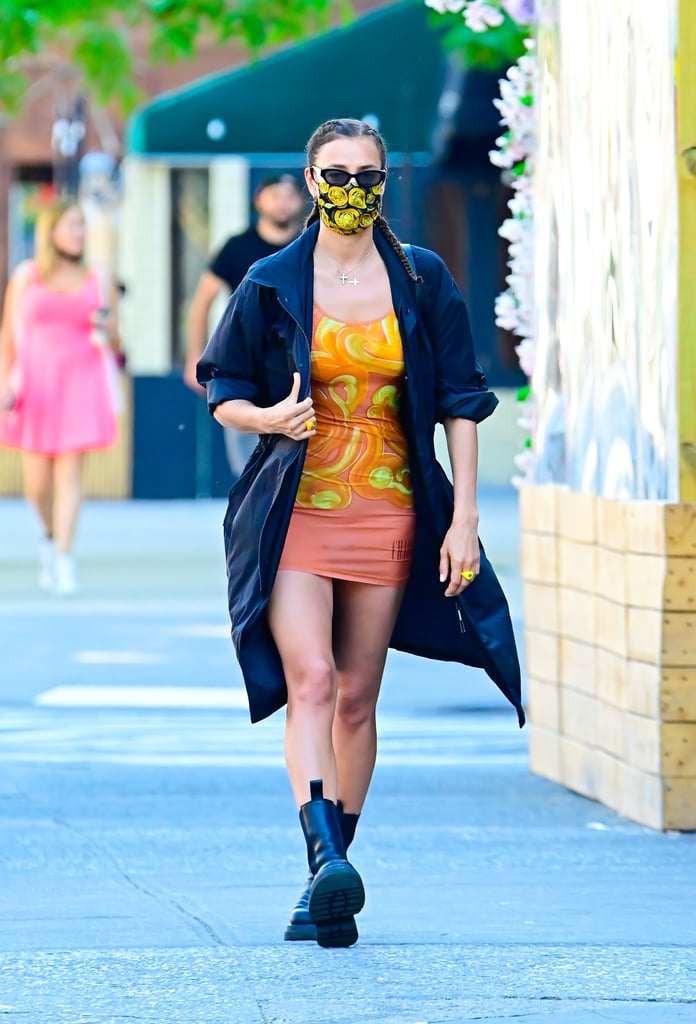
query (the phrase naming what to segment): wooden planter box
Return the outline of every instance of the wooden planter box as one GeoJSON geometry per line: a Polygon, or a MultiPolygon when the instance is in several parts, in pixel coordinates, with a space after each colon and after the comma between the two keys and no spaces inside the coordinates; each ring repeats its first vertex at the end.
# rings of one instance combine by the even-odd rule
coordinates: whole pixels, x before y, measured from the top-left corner
{"type": "Polygon", "coordinates": [[[520,493],[531,770],[599,801],[629,818],[657,829],[696,830],[696,504],[609,500],[546,485],[523,487],[520,493]]]}

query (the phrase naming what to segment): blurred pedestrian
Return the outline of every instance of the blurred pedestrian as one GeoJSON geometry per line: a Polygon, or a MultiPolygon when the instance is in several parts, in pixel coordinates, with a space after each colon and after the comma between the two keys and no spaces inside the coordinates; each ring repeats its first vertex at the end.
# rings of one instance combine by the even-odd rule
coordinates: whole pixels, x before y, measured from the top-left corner
{"type": "Polygon", "coordinates": [[[20,264],[12,275],[6,292],[0,338],[0,443],[22,451],[24,492],[27,499],[37,511],[43,530],[39,559],[39,584],[59,595],[70,596],[79,590],[77,567],[71,552],[82,499],[82,471],[86,452],[112,445],[116,439],[117,407],[114,354],[118,349],[115,294],[106,295],[97,273],[84,265],[85,223],[79,204],[70,199],[56,201],[42,209],[37,218],[35,259],[20,264]]]}
{"type": "Polygon", "coordinates": [[[477,538],[477,425],[497,404],[475,360],[465,302],[440,258],[426,249],[401,246],[380,213],[388,160],[383,138],[364,121],[334,120],[321,125],[308,141],[305,179],[315,205],[303,234],[285,250],[255,265],[239,288],[199,362],[198,379],[206,385],[209,408],[221,424],[260,435],[260,441],[240,481],[232,489],[224,528],[233,637],[248,691],[252,720],[262,719],[287,702],[285,758],[306,841],[311,876],[286,929],[286,939],[316,938],[321,946],[348,946],[359,937],[354,917],[364,903],[363,883],[347,857],[376,759],[376,705],[388,647],[485,668],[525,721],[520,699],[520,672],[507,603],[477,538]],[[454,489],[435,459],[433,433],[437,421],[444,421],[454,478],[454,489]]]}
{"type": "MultiPolygon", "coordinates": [[[[208,323],[211,306],[224,288],[233,293],[253,263],[280,250],[297,236],[305,208],[305,201],[299,181],[290,173],[265,178],[255,190],[253,200],[257,220],[247,230],[228,239],[211,260],[199,281],[191,303],[188,321],[188,346],[183,379],[196,393],[205,393],[196,380],[196,366],[209,335],[208,323]]],[[[228,462],[234,475],[239,477],[256,442],[248,436],[231,428],[224,428],[225,445],[228,462]]]]}

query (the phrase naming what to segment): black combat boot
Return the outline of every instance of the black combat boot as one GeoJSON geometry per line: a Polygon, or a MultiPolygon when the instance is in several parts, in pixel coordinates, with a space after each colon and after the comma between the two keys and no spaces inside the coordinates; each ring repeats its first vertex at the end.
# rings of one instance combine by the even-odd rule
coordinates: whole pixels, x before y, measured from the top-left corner
{"type": "Polygon", "coordinates": [[[358,938],[354,917],[364,906],[364,889],[359,874],[347,860],[338,809],[334,803],[323,798],[322,780],[313,780],[310,784],[311,800],[300,808],[300,820],[307,844],[309,866],[313,877],[309,897],[309,917],[316,927],[316,937],[319,945],[327,947],[343,947],[352,945],[358,938]]]}
{"type": "MultiPolygon", "coordinates": [[[[309,900],[313,876],[310,872],[303,891],[291,913],[289,923],[285,930],[284,937],[286,941],[296,941],[317,940],[316,928],[309,915],[309,900]]],[[[354,837],[358,820],[360,814],[348,814],[344,812],[342,802],[338,801],[339,820],[346,853],[354,837]]],[[[356,925],[354,942],[358,938],[356,925]]]]}

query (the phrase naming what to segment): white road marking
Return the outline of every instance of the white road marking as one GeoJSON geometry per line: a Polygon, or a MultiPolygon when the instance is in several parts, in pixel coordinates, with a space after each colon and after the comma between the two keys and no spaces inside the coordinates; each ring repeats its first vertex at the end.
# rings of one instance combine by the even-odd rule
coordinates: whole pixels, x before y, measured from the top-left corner
{"type": "Polygon", "coordinates": [[[183,625],[172,627],[171,632],[173,635],[204,639],[221,639],[230,642],[230,625],[206,624],[181,624],[183,625]]]}
{"type": "Polygon", "coordinates": [[[166,656],[151,652],[120,650],[113,651],[77,651],[73,653],[72,660],[81,664],[148,665],[155,665],[162,664],[169,660],[166,656]]]}
{"type": "MultiPolygon", "coordinates": [[[[284,715],[280,713],[252,726],[246,710],[246,696],[242,689],[166,687],[58,687],[37,697],[35,707],[26,709],[6,708],[0,716],[0,762],[67,763],[96,763],[138,766],[234,768],[245,767],[284,768],[283,747],[284,715]],[[92,695],[93,704],[79,693],[92,695]]],[[[526,736],[518,730],[512,714],[462,715],[409,715],[386,712],[379,714],[379,763],[386,766],[526,766],[526,736]]]]}
{"type": "Polygon", "coordinates": [[[95,708],[101,707],[122,708],[225,709],[238,709],[247,707],[246,693],[240,689],[217,687],[87,685],[61,685],[46,691],[36,697],[34,703],[39,706],[50,707],[95,708]]]}

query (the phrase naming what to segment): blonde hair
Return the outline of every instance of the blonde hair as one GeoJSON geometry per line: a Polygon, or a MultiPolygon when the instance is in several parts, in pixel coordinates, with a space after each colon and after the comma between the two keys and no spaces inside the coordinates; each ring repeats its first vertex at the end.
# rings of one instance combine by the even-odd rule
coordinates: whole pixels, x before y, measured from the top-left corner
{"type": "Polygon", "coordinates": [[[44,280],[50,277],[54,270],[58,259],[58,254],[52,236],[55,227],[65,213],[74,208],[80,210],[79,203],[74,198],[56,199],[42,207],[38,214],[35,229],[35,260],[39,276],[44,280]]]}

